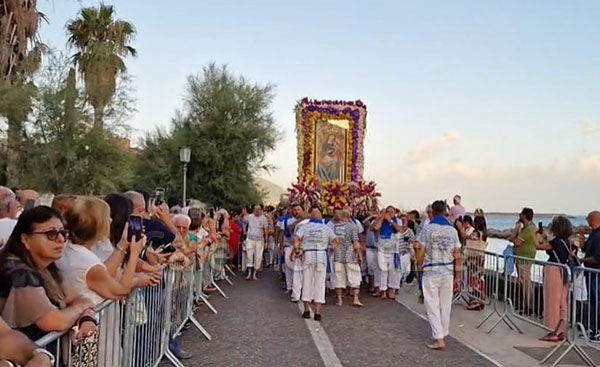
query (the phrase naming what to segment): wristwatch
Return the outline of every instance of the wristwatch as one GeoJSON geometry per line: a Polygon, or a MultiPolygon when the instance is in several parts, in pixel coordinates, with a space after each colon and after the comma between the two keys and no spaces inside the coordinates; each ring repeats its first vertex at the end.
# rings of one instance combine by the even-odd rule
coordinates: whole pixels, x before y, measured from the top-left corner
{"type": "Polygon", "coordinates": [[[50,352],[45,349],[41,348],[35,349],[32,355],[35,357],[41,354],[46,355],[49,359],[51,363],[51,364],[53,367],[55,363],[55,359],[54,357],[50,352]]]}

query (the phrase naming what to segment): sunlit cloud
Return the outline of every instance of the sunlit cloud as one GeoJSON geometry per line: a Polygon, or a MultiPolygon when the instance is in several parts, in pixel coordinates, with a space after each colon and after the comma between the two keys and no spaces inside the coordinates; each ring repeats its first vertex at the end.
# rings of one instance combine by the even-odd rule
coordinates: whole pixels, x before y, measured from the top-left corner
{"type": "Polygon", "coordinates": [[[408,151],[409,159],[409,163],[413,164],[417,164],[430,159],[436,155],[441,153],[442,150],[447,148],[460,139],[460,134],[455,131],[447,131],[442,136],[425,139],[420,141],[408,151]]]}
{"type": "Polygon", "coordinates": [[[587,118],[578,121],[578,124],[582,133],[587,135],[588,134],[595,134],[600,132],[600,122],[587,118]]]}

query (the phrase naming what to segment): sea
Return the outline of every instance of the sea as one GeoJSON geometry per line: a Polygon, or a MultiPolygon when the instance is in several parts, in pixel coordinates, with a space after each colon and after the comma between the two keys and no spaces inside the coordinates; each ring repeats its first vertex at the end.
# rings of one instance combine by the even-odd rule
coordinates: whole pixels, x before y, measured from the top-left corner
{"type": "MultiPolygon", "coordinates": [[[[498,230],[508,230],[513,229],[518,218],[518,213],[487,213],[485,215],[488,228],[498,230]]],[[[579,215],[553,214],[541,214],[534,217],[534,223],[538,224],[540,221],[546,228],[551,222],[553,217],[559,215],[564,215],[569,218],[574,227],[582,226],[587,224],[585,216],[579,215]]],[[[504,250],[510,243],[506,240],[493,238],[488,238],[488,244],[487,251],[498,254],[502,254],[504,250]]],[[[538,260],[546,261],[548,258],[547,254],[543,251],[538,251],[536,258],[538,260]]]]}

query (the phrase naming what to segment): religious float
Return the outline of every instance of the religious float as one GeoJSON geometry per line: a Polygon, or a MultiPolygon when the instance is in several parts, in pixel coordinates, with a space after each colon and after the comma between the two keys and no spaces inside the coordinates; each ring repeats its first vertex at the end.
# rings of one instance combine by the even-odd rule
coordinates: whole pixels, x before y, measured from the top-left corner
{"type": "Polygon", "coordinates": [[[380,195],[374,181],[365,181],[363,177],[364,167],[364,141],[366,130],[366,105],[361,101],[321,101],[304,98],[295,106],[298,162],[298,182],[287,189],[287,198],[289,203],[297,203],[306,208],[317,205],[327,214],[334,208],[351,207],[355,213],[367,214],[377,205],[377,199],[380,195]]]}

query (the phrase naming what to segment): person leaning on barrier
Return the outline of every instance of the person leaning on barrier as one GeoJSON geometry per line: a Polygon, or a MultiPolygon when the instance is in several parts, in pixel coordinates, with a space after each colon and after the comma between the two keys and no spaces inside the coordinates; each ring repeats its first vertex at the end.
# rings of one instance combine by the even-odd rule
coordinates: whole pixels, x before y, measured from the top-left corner
{"type": "MultiPolygon", "coordinates": [[[[540,340],[551,342],[558,342],[564,340],[567,329],[568,307],[568,275],[563,271],[567,269],[560,266],[549,265],[545,265],[543,272],[544,314],[544,323],[552,331],[544,336],[540,340]]],[[[550,232],[553,237],[550,241],[544,233],[542,243],[538,243],[537,249],[545,251],[548,255],[548,263],[560,264],[567,265],[569,258],[576,258],[573,252],[573,247],[569,239],[573,232],[573,228],[571,222],[565,216],[556,216],[552,221],[550,228],[550,232]]]]}
{"type": "MultiPolygon", "coordinates": [[[[592,230],[584,245],[583,250],[585,253],[583,263],[586,268],[600,270],[600,211],[593,211],[586,216],[588,224],[592,230]]],[[[600,341],[600,313],[599,296],[600,276],[595,272],[587,272],[587,286],[589,298],[589,313],[590,317],[586,320],[588,324],[586,326],[590,334],[590,338],[596,341],[600,341]]]]}
{"type": "MultiPolygon", "coordinates": [[[[537,228],[533,222],[534,213],[531,208],[523,208],[515,225],[510,241],[514,243],[514,255],[520,257],[531,259],[535,259],[536,254],[537,234],[537,228]]],[[[532,309],[532,299],[531,262],[521,261],[517,259],[516,265],[519,282],[523,293],[523,305],[514,305],[520,308],[525,315],[529,315],[536,311],[532,309]]]]}
{"type": "Polygon", "coordinates": [[[0,315],[9,326],[22,332],[33,340],[37,340],[49,332],[56,331],[62,332],[67,330],[77,323],[80,327],[76,338],[81,339],[96,332],[94,305],[87,297],[79,297],[67,301],[60,285],[61,279],[55,261],[62,257],[66,235],[60,214],[51,208],[44,206],[39,206],[24,212],[20,217],[11,236],[6,245],[0,252],[0,315]]]}
{"type": "Polygon", "coordinates": [[[11,367],[22,365],[26,367],[51,367],[54,363],[54,357],[44,349],[40,348],[23,334],[13,330],[0,317],[0,367],[10,366],[11,367]]]}
{"type": "Polygon", "coordinates": [[[145,244],[145,238],[133,238],[128,241],[127,230],[123,230],[121,240],[107,261],[121,264],[128,257],[123,269],[123,273],[118,279],[109,272],[106,266],[102,261],[91,249],[99,242],[107,238],[110,234],[110,208],[103,199],[91,197],[83,197],[76,200],[74,206],[65,214],[66,226],[70,234],[63,256],[56,262],[63,278],[63,288],[68,299],[83,295],[98,304],[105,299],[117,300],[122,299],[129,294],[134,285],[134,276],[138,258],[145,244]]]}

